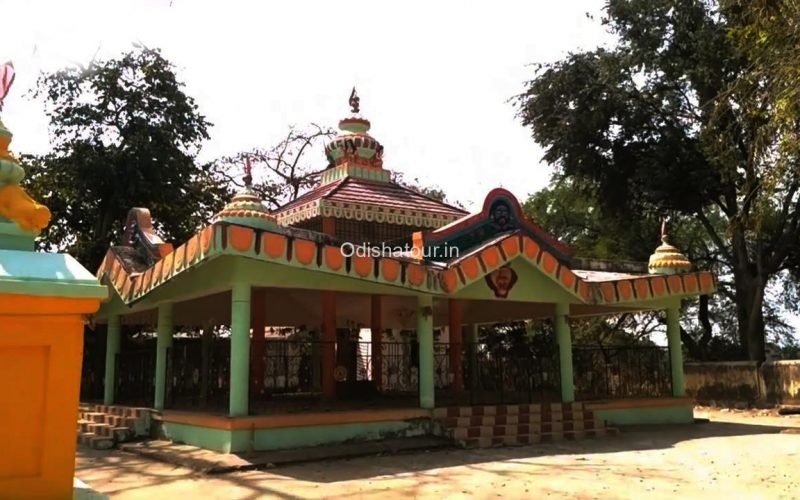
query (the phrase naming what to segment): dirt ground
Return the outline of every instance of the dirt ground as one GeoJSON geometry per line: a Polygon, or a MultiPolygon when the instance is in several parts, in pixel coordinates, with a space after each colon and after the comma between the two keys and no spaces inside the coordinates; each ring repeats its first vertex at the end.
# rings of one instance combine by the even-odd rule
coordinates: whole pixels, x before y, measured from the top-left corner
{"type": "Polygon", "coordinates": [[[432,498],[563,498],[578,499],[601,498],[662,498],[753,499],[800,498],[800,416],[784,417],[768,411],[724,411],[697,407],[695,417],[709,418],[712,422],[692,425],[626,428],[619,437],[523,447],[480,450],[451,450],[393,456],[371,457],[283,467],[275,469],[205,477],[190,470],[151,461],[122,452],[78,451],[76,476],[99,492],[121,499],[197,499],[432,498]]]}

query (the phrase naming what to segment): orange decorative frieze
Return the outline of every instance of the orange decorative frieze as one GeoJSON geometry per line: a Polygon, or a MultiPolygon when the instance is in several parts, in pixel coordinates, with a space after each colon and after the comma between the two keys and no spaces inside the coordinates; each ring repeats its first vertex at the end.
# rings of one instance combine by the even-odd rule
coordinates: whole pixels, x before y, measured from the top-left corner
{"type": "Polygon", "coordinates": [[[344,265],[345,258],[340,248],[335,246],[327,245],[324,249],[324,261],[327,267],[333,271],[338,271],[342,269],[344,265]]]}
{"type": "Polygon", "coordinates": [[[269,232],[265,232],[262,237],[262,253],[272,259],[278,259],[285,258],[287,254],[287,250],[288,240],[286,236],[269,232]]]}
{"type": "Polygon", "coordinates": [[[352,258],[352,264],[356,274],[361,277],[364,278],[368,277],[373,271],[374,267],[374,262],[372,257],[354,255],[352,258]]]}
{"type": "Polygon", "coordinates": [[[306,266],[313,264],[315,262],[317,246],[314,242],[306,240],[295,239],[293,242],[294,258],[300,263],[306,266]]]}
{"type": "Polygon", "coordinates": [[[401,266],[399,262],[395,260],[387,259],[381,259],[381,275],[383,279],[389,283],[394,283],[398,280],[400,276],[401,266]]]}

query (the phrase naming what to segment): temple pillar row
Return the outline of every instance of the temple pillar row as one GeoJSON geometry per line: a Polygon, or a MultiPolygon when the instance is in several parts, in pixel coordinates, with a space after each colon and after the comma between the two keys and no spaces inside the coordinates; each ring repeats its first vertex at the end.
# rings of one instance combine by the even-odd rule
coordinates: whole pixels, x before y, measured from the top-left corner
{"type": "Polygon", "coordinates": [[[154,408],[158,410],[164,410],[167,385],[167,361],[169,353],[169,349],[172,347],[174,326],[173,317],[173,306],[170,302],[158,306],[157,327],[157,334],[156,357],[154,408]]]}
{"type": "Polygon", "coordinates": [[[433,331],[433,303],[432,296],[428,295],[419,295],[417,299],[417,337],[419,349],[419,389],[420,407],[426,409],[431,409],[435,407],[434,360],[433,331]]]}
{"type": "Polygon", "coordinates": [[[559,358],[562,402],[574,402],[574,388],[571,335],[570,328],[568,321],[569,309],[569,304],[563,303],[559,303],[555,305],[554,329],[559,351],[559,358]]]}
{"type": "Polygon", "coordinates": [[[251,288],[249,284],[237,282],[232,286],[231,304],[230,380],[229,416],[247,416],[249,411],[249,381],[250,347],[251,301],[251,288]]]}
{"type": "Polygon", "coordinates": [[[120,352],[121,338],[121,319],[119,315],[113,315],[108,317],[107,331],[105,361],[104,386],[104,404],[109,405],[113,404],[115,399],[116,373],[116,355],[120,352]]]}

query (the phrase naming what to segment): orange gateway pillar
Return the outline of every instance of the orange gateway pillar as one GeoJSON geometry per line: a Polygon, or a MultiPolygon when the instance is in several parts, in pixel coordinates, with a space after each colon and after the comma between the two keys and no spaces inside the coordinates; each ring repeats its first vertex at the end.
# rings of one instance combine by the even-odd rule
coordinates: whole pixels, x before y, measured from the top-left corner
{"type": "Polygon", "coordinates": [[[452,385],[452,389],[455,394],[460,394],[463,390],[463,369],[462,358],[463,345],[462,322],[462,304],[459,300],[453,299],[448,299],[449,325],[449,358],[450,370],[453,375],[452,385]]]}
{"type": "Polygon", "coordinates": [[[251,306],[251,327],[252,331],[251,354],[251,383],[250,392],[257,398],[261,396],[264,387],[265,365],[265,361],[264,357],[265,353],[266,305],[266,290],[254,290],[252,291],[251,306]]]}
{"type": "MultiPolygon", "coordinates": [[[[31,199],[19,185],[25,170],[8,152],[11,134],[0,121],[0,267],[0,394],[3,398],[3,408],[0,412],[0,441],[3,451],[0,455],[0,496],[18,499],[39,498],[72,499],[76,444],[76,433],[85,317],[96,312],[108,289],[69,255],[33,252],[34,238],[50,221],[50,210],[31,199]]],[[[8,89],[12,67],[0,65],[0,105],[8,89]]]]}
{"type": "Polygon", "coordinates": [[[371,298],[371,342],[372,378],[376,388],[380,390],[382,383],[382,337],[383,333],[382,320],[382,299],[380,295],[373,295],[371,298]]]}

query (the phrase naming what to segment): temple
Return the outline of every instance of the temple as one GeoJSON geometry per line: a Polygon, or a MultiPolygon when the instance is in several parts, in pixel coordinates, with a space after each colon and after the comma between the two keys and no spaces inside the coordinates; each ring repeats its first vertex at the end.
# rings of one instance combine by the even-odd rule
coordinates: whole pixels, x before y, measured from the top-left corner
{"type": "Polygon", "coordinates": [[[503,188],[489,191],[479,211],[473,214],[395,183],[385,164],[390,156],[370,133],[372,123],[360,114],[360,103],[354,89],[350,99],[351,115],[339,121],[340,134],[325,147],[327,163],[318,186],[278,209],[270,212],[252,189],[249,168],[244,187],[212,221],[189,240],[175,247],[157,236],[147,208],[131,208],[121,243],[109,249],[96,276],[112,293],[95,317],[95,332],[88,336],[81,394],[85,405],[81,430],[93,441],[125,427],[224,452],[277,449],[382,437],[439,434],[467,445],[484,446],[599,435],[617,424],[692,422],[692,402],[685,398],[679,322],[681,300],[716,291],[714,275],[696,270],[665,237],[648,265],[584,260],[524,215],[516,198],[503,188]],[[604,348],[573,345],[571,319],[651,310],[665,312],[668,347],[604,348]],[[510,346],[493,338],[487,325],[512,322],[550,324],[545,342],[510,346]]]}

